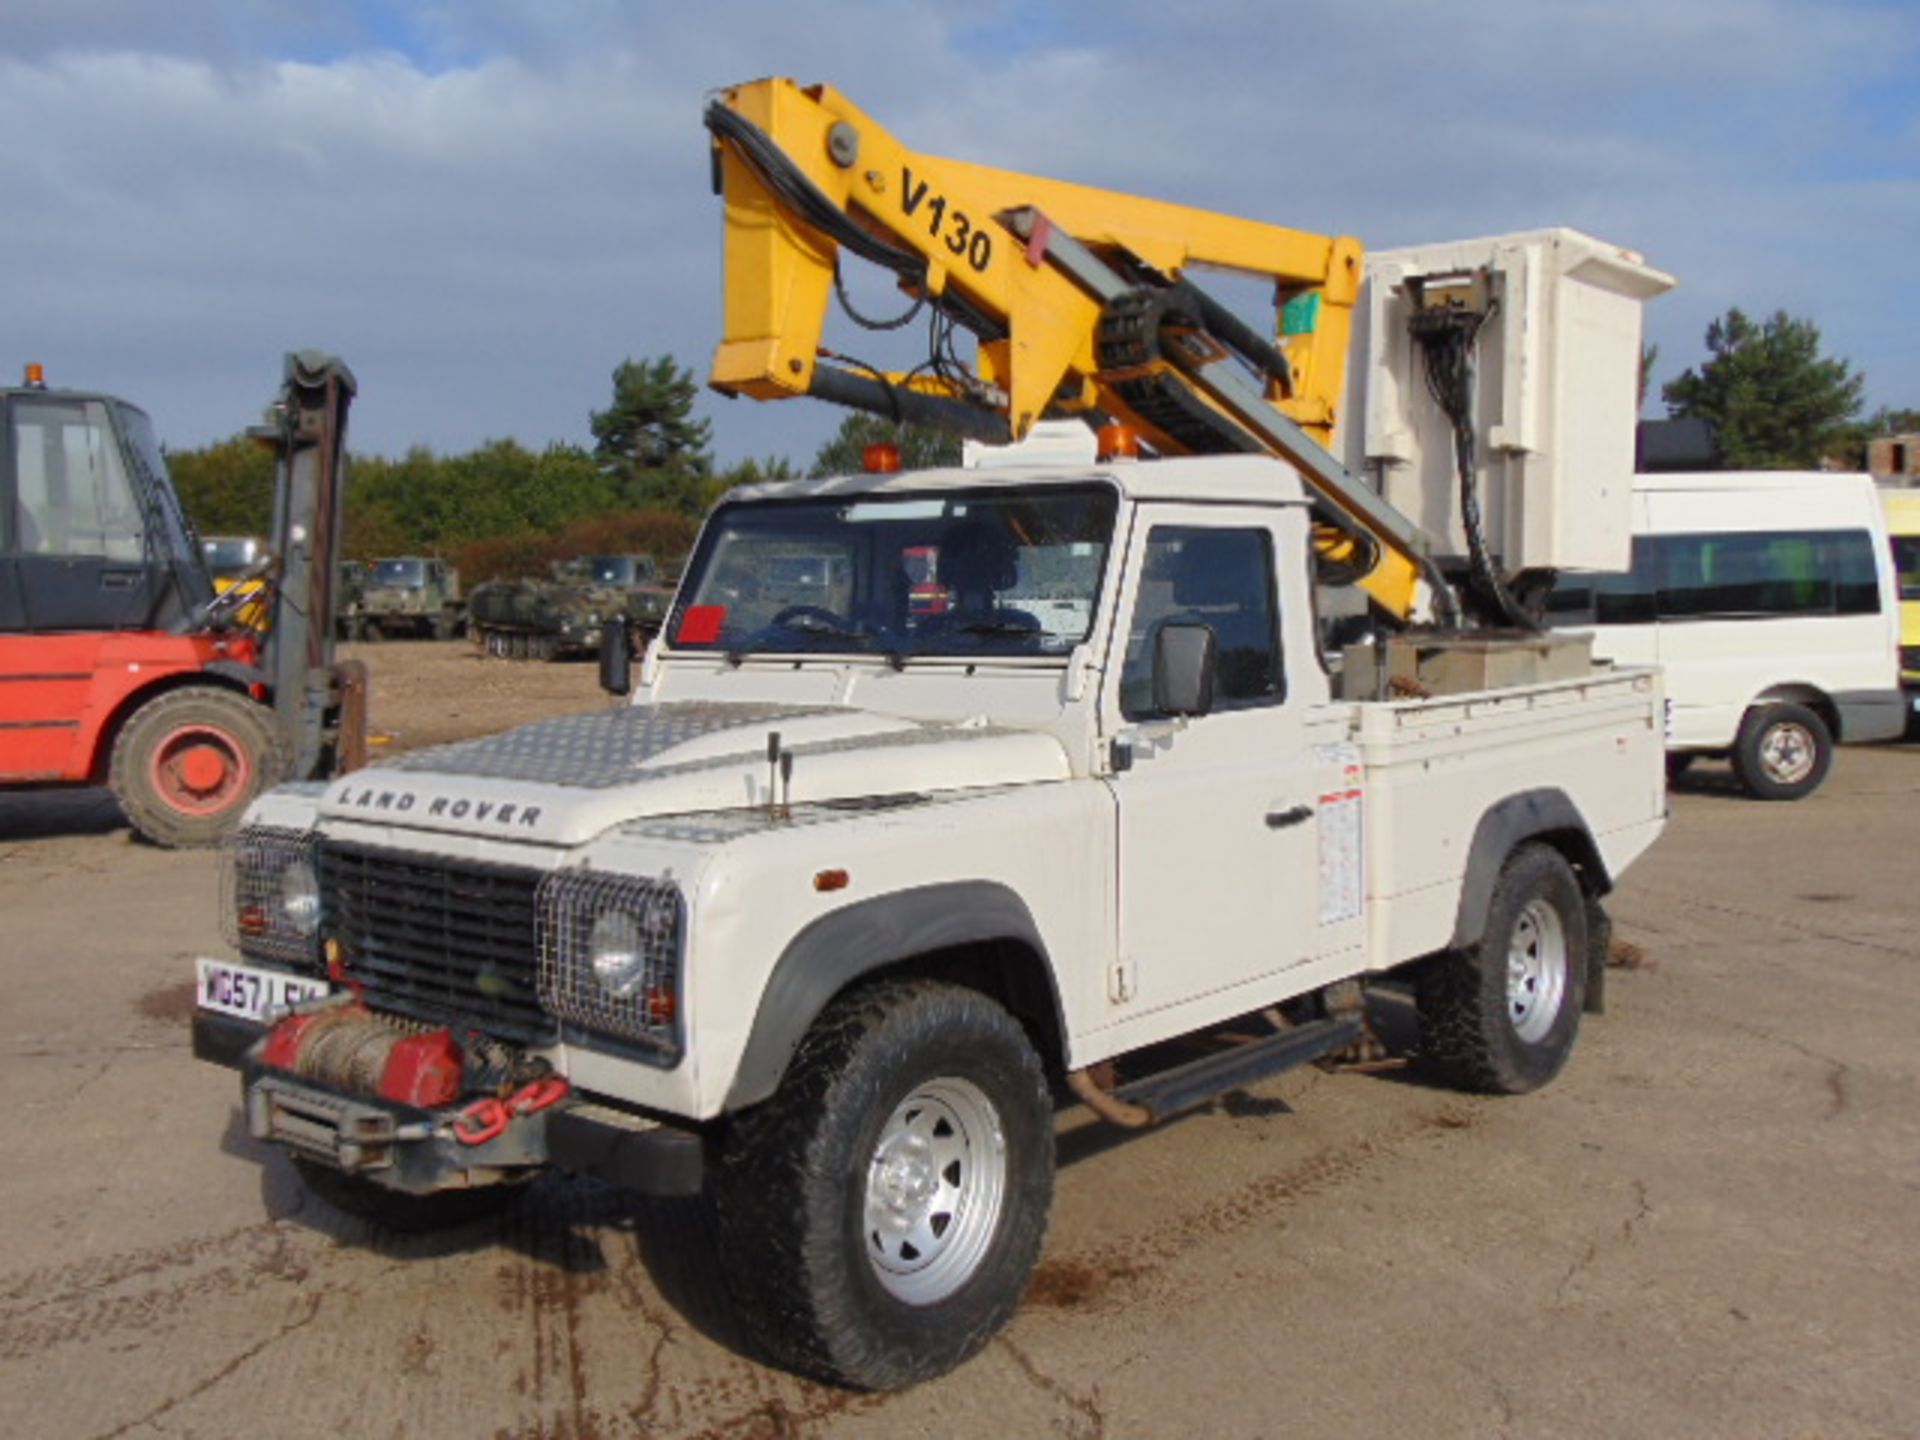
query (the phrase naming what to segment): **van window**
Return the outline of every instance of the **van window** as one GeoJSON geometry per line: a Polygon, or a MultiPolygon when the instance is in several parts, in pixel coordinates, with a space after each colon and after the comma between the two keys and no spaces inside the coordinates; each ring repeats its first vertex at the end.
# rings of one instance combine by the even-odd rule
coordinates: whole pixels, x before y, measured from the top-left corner
{"type": "Polygon", "coordinates": [[[1562,626],[1795,616],[1875,614],[1881,609],[1871,536],[1864,530],[1720,532],[1634,537],[1630,572],[1620,575],[1568,575],[1561,578],[1546,602],[1550,622],[1562,626]]]}
{"type": "Polygon", "coordinates": [[[1898,574],[1900,598],[1904,601],[1920,600],[1920,535],[1896,535],[1891,538],[1891,549],[1894,566],[1898,574]]]}

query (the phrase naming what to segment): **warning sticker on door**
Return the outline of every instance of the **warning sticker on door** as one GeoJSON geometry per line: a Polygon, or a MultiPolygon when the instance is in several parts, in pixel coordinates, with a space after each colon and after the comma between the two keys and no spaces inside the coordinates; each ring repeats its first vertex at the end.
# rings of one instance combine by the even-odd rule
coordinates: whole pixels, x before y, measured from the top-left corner
{"type": "Polygon", "coordinates": [[[1346,785],[1322,793],[1318,798],[1317,813],[1319,848],[1319,923],[1324,926],[1354,919],[1362,913],[1364,884],[1363,791],[1360,785],[1361,767],[1356,764],[1346,767],[1346,785]]]}

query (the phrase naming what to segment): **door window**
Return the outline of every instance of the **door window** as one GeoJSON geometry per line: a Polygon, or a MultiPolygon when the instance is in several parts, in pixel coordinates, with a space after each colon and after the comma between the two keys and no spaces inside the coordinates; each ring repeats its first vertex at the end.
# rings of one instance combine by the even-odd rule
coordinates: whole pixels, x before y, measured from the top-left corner
{"type": "Polygon", "coordinates": [[[1215,709],[1227,709],[1270,703],[1284,694],[1271,537],[1266,529],[1163,526],[1151,530],[1146,545],[1121,682],[1122,714],[1131,720],[1152,716],[1152,669],[1155,634],[1168,623],[1201,623],[1212,627],[1216,638],[1215,709]]]}
{"type": "Polygon", "coordinates": [[[142,559],[142,521],[105,406],[97,402],[65,402],[16,399],[13,408],[16,493],[15,544],[20,553],[53,556],[90,556],[122,561],[142,559]]]}

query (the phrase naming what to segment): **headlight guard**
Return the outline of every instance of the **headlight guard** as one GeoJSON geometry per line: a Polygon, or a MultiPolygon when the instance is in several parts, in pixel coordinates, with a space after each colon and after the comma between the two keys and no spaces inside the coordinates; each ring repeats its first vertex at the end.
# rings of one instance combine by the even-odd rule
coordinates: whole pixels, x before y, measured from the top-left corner
{"type": "Polygon", "coordinates": [[[670,881],[576,869],[553,872],[541,882],[538,896],[539,940],[538,986],[542,1006],[564,1023],[633,1043],[656,1060],[671,1064],[680,1057],[681,970],[686,910],[679,888],[670,881]]]}
{"type": "Polygon", "coordinates": [[[227,941],[248,957],[307,967],[317,966],[320,952],[320,903],[315,866],[318,837],[313,831],[251,824],[237,831],[229,843],[223,873],[223,927],[227,941]],[[306,903],[290,904],[297,896],[306,903]]]}

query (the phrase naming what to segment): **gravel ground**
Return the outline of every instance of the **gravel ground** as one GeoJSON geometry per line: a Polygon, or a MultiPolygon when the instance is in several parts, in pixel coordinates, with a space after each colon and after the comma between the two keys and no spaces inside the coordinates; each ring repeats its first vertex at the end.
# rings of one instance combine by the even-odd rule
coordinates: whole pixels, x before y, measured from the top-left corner
{"type": "MultiPolygon", "coordinates": [[[[190,1059],[191,957],[219,952],[216,857],[135,843],[100,795],[0,796],[0,1143],[9,1157],[0,1245],[0,1434],[60,1437],[246,1436],[1113,1436],[1910,1437],[1920,1433],[1920,1247],[1920,1063],[1913,1018],[1920,1003],[1919,748],[1844,751],[1825,790],[1798,806],[1749,803],[1710,765],[1677,794],[1670,831],[1612,899],[1619,934],[1640,965],[1613,973],[1608,1015],[1590,1021],[1568,1072],[1539,1095],[1494,1101],[1433,1088],[1418,1074],[1289,1074],[1155,1132],[1128,1138],[1063,1115],[1058,1204],[1037,1281],[1010,1329],[959,1373],[905,1395],[868,1398],[806,1384],[743,1357],[698,1211],[576,1182],[544,1180],[507,1216],[432,1239],[396,1239],[307,1198],[284,1159],[247,1139],[233,1076],[190,1059]]],[[[462,645],[373,646],[374,722],[407,747],[601,702],[591,667],[481,661],[462,645]]],[[[1405,1014],[1383,995],[1379,1015],[1390,1038],[1406,1036],[1405,1014]]]]}

